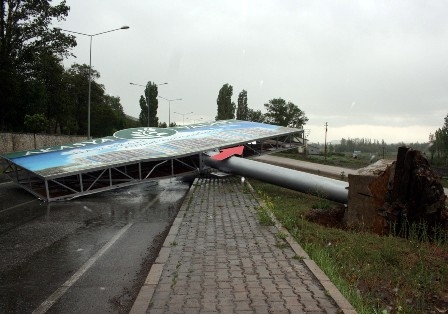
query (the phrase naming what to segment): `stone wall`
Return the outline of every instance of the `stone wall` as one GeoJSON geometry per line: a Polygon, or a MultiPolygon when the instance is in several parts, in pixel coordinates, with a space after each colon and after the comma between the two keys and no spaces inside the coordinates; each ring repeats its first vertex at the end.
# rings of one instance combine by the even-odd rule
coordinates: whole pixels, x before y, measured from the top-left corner
{"type": "Polygon", "coordinates": [[[35,134],[36,146],[34,139],[34,134],[30,133],[0,133],[0,154],[4,154],[19,151],[27,150],[31,150],[37,148],[48,147],[85,141],[88,137],[78,136],[57,135],[39,134],[35,134]]]}

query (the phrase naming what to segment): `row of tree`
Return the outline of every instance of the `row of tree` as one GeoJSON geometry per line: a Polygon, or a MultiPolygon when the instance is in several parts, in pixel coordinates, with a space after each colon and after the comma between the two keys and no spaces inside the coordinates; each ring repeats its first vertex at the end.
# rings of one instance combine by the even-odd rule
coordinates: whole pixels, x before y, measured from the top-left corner
{"type": "MultiPolygon", "coordinates": [[[[89,66],[76,64],[65,70],[61,60],[70,54],[70,49],[76,46],[75,36],[64,34],[60,29],[51,27],[53,20],[64,20],[70,10],[65,1],[53,6],[46,0],[39,1],[1,0],[0,17],[0,131],[24,131],[87,135],[89,66]]],[[[116,130],[136,125],[133,121],[125,116],[119,97],[105,94],[104,86],[96,82],[100,76],[99,72],[91,70],[91,136],[108,136],[116,130]]]]}
{"type": "Polygon", "coordinates": [[[431,146],[430,147],[431,159],[436,163],[441,165],[448,166],[448,113],[444,120],[443,126],[435,131],[434,134],[430,134],[429,138],[431,146]]]}
{"type": "Polygon", "coordinates": [[[276,98],[272,99],[265,105],[266,113],[262,113],[261,110],[254,110],[248,107],[248,102],[247,91],[243,90],[239,93],[238,98],[237,105],[232,101],[233,91],[233,87],[227,83],[223,85],[218,94],[217,103],[217,111],[216,120],[235,119],[247,121],[260,122],[284,126],[300,128],[304,126],[308,120],[304,112],[291,102],[287,102],[281,98],[276,98]]]}
{"type": "MultiPolygon", "coordinates": [[[[329,149],[327,150],[331,153],[345,153],[349,152],[360,151],[363,153],[368,153],[380,155],[394,152],[395,154],[400,146],[408,146],[421,151],[427,155],[433,165],[444,166],[448,166],[448,114],[444,119],[444,123],[442,127],[438,129],[432,134],[429,137],[429,142],[423,143],[409,143],[405,144],[404,142],[399,143],[387,144],[383,139],[382,141],[365,138],[347,138],[349,139],[342,138],[339,144],[329,144],[329,149]]],[[[325,146],[318,144],[316,145],[323,148],[325,146]]]]}
{"type": "Polygon", "coordinates": [[[400,146],[409,146],[415,149],[419,150],[424,151],[428,149],[428,143],[395,143],[389,144],[382,140],[374,140],[367,138],[342,138],[339,144],[328,144],[329,148],[327,151],[337,153],[345,153],[349,152],[352,153],[355,151],[360,151],[363,153],[367,153],[381,155],[383,152],[387,154],[387,153],[396,152],[400,146]]]}

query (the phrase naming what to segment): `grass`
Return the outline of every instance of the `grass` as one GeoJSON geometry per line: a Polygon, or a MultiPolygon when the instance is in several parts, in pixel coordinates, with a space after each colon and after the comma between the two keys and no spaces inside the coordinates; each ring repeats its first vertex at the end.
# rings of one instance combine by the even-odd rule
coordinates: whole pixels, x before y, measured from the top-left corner
{"type": "Polygon", "coordinates": [[[263,193],[262,196],[266,206],[262,206],[256,209],[258,219],[261,225],[266,226],[272,226],[274,225],[274,221],[272,219],[270,215],[270,210],[271,212],[273,208],[273,204],[269,196],[265,193],[263,193]]]}
{"type": "Polygon", "coordinates": [[[443,178],[442,180],[441,178],[441,183],[444,188],[448,188],[448,180],[447,178],[443,178]]]}
{"type": "MultiPolygon", "coordinates": [[[[326,157],[322,155],[307,155],[299,154],[295,151],[291,151],[293,150],[273,154],[277,156],[306,161],[316,163],[329,165],[347,168],[352,169],[358,169],[370,165],[370,154],[360,154],[357,158],[353,158],[345,154],[333,154],[326,157]]],[[[395,159],[395,156],[390,156],[390,159],[395,159]]],[[[388,158],[388,156],[385,157],[388,158]]]]}
{"type": "Polygon", "coordinates": [[[176,263],[176,268],[173,274],[173,276],[171,282],[171,287],[175,286],[176,285],[178,276],[179,276],[178,271],[181,265],[181,263],[179,260],[177,264],[176,263]]]}
{"type": "Polygon", "coordinates": [[[268,207],[282,224],[323,270],[346,297],[359,313],[439,313],[448,312],[448,240],[446,230],[436,230],[436,241],[429,241],[424,226],[409,226],[409,239],[390,236],[381,236],[326,227],[307,221],[305,216],[309,209],[332,206],[332,203],[315,196],[293,191],[258,181],[250,181],[254,188],[264,197],[268,197],[268,207]]]}
{"type": "Polygon", "coordinates": [[[273,220],[271,218],[267,209],[263,207],[261,207],[257,209],[257,213],[258,219],[261,225],[266,226],[273,226],[274,224],[273,220]]]}

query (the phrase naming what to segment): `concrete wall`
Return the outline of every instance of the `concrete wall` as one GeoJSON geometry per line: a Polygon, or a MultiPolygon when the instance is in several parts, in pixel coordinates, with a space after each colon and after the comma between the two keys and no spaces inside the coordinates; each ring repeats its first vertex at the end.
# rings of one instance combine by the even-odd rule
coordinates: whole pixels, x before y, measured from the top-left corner
{"type": "Polygon", "coordinates": [[[34,134],[30,133],[0,133],[0,154],[4,154],[12,152],[27,150],[31,150],[37,148],[56,146],[64,144],[69,144],[83,141],[87,139],[87,137],[79,136],[55,135],[41,134],[36,134],[36,148],[34,145],[34,134]]]}

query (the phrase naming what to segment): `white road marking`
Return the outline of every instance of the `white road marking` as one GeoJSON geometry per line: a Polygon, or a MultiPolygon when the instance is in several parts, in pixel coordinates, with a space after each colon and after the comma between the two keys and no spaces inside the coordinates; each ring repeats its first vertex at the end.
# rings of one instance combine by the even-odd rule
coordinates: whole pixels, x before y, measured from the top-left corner
{"type": "Polygon", "coordinates": [[[2,213],[15,208],[28,204],[34,202],[38,201],[38,199],[36,199],[26,202],[10,207],[6,208],[2,210],[0,210],[0,213],[2,213]]]}
{"type": "Polygon", "coordinates": [[[32,313],[38,314],[42,314],[47,312],[54,304],[57,300],[67,292],[70,287],[76,283],[81,277],[113,244],[134,224],[130,223],[125,226],[110,240],[93,256],[70,278],[63,284],[54,292],[37,308],[32,313]]]}

